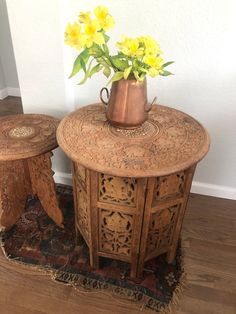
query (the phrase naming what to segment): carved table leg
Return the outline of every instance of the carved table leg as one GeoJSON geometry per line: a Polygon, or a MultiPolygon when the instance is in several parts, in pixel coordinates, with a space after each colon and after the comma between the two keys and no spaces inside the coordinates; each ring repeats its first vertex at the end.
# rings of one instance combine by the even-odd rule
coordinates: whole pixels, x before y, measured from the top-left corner
{"type": "Polygon", "coordinates": [[[55,184],[53,178],[53,172],[51,169],[51,159],[52,153],[50,152],[45,154],[44,154],[28,159],[28,163],[31,180],[33,191],[33,193],[37,195],[44,209],[52,220],[59,226],[63,228],[63,216],[61,211],[58,206],[57,198],[56,197],[55,184]]]}
{"type": "Polygon", "coordinates": [[[146,247],[148,239],[149,224],[150,220],[152,203],[153,193],[155,181],[155,178],[149,178],[148,180],[146,197],[144,214],[143,218],[142,235],[140,242],[140,253],[136,277],[139,278],[142,276],[144,265],[146,253],[146,247]]]}
{"type": "Polygon", "coordinates": [[[167,254],[167,258],[166,259],[168,263],[172,263],[174,261],[175,257],[181,230],[184,217],[186,209],[191,187],[196,165],[194,165],[194,166],[187,170],[187,177],[184,188],[183,202],[182,203],[178,219],[175,229],[173,237],[173,239],[171,247],[167,254]]]}
{"type": "Polygon", "coordinates": [[[98,211],[97,207],[98,193],[98,173],[91,170],[89,179],[90,181],[88,192],[90,201],[90,228],[91,232],[90,245],[90,263],[91,267],[95,268],[99,268],[98,244],[98,211]]]}
{"type": "Polygon", "coordinates": [[[20,218],[21,214],[24,209],[27,198],[27,195],[32,194],[29,178],[25,172],[25,167],[27,167],[25,160],[19,160],[17,161],[6,161],[0,162],[0,231],[10,229],[16,222],[20,218]]]}

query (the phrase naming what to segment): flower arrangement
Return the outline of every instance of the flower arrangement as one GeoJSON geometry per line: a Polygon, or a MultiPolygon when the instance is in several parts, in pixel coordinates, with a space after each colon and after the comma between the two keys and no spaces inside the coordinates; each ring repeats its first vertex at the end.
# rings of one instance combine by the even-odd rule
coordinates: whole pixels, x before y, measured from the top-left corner
{"type": "Polygon", "coordinates": [[[160,76],[167,76],[173,74],[164,69],[173,62],[164,63],[162,56],[162,52],[158,43],[150,36],[144,36],[133,38],[123,36],[121,40],[116,45],[118,49],[117,54],[111,56],[108,45],[109,37],[106,32],[114,26],[115,22],[113,18],[109,13],[107,8],[103,6],[99,6],[94,9],[94,18],[90,12],[81,12],[77,21],[72,24],[68,23],[65,33],[65,43],[80,52],[74,63],[72,72],[70,77],[72,77],[82,70],[84,71],[84,78],[79,84],[85,83],[87,79],[92,77],[97,72],[102,71],[105,76],[110,79],[108,83],[124,79],[134,78],[138,81],[143,81],[147,74],[152,77],[160,76]]]}

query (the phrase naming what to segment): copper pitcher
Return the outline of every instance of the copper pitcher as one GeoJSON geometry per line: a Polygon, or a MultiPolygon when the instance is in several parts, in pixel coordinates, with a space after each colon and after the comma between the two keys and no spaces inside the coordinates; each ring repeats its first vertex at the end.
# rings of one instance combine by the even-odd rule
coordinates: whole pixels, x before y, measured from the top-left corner
{"type": "Polygon", "coordinates": [[[148,113],[151,109],[156,97],[150,105],[147,100],[147,87],[146,78],[144,81],[140,82],[135,79],[122,79],[112,83],[110,94],[107,88],[102,88],[100,92],[100,98],[103,104],[107,105],[106,116],[109,122],[114,126],[121,128],[128,128],[132,129],[141,126],[148,118],[148,113]],[[103,92],[105,91],[107,95],[108,101],[103,100],[103,92]]]}

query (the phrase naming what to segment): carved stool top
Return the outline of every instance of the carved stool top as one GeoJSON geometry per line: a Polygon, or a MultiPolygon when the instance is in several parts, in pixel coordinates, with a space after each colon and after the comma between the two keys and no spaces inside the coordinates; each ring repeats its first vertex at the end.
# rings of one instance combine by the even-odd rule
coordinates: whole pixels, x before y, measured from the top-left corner
{"type": "Polygon", "coordinates": [[[196,163],[204,157],[208,151],[210,142],[208,134],[202,125],[193,118],[183,112],[167,107],[158,105],[154,105],[149,114],[149,120],[144,123],[140,128],[130,130],[113,127],[107,122],[105,115],[106,107],[100,104],[94,104],[78,109],[62,120],[58,128],[57,135],[58,142],[60,146],[71,159],[90,169],[112,175],[127,177],[142,177],[161,176],[173,173],[187,168],[196,163]]]}
{"type": "Polygon", "coordinates": [[[20,114],[18,115],[13,115],[5,116],[0,118],[0,160],[4,161],[21,159],[36,156],[42,154],[51,150],[57,147],[56,134],[56,130],[60,120],[49,116],[37,114],[20,114]]]}

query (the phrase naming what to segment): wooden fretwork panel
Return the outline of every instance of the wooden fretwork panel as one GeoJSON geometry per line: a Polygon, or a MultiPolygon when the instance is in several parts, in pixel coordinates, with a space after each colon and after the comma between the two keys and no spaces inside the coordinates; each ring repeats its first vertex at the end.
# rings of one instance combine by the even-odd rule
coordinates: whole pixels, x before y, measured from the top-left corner
{"type": "Polygon", "coordinates": [[[173,198],[180,197],[183,195],[183,190],[186,174],[185,176],[185,172],[182,171],[180,172],[172,175],[156,178],[154,189],[153,202],[153,206],[155,206],[159,201],[173,198]]]}
{"type": "Polygon", "coordinates": [[[130,256],[131,250],[132,235],[133,225],[133,216],[129,214],[105,209],[100,209],[100,224],[99,222],[100,227],[99,234],[100,234],[99,249],[102,252],[106,252],[112,254],[130,256]]]}
{"type": "Polygon", "coordinates": [[[148,235],[146,251],[146,255],[147,259],[150,255],[156,255],[161,254],[168,251],[170,246],[172,242],[173,235],[178,217],[180,205],[175,205],[168,208],[165,208],[161,210],[157,210],[155,213],[152,213],[150,219],[148,235]]]}
{"type": "Polygon", "coordinates": [[[136,198],[137,180],[133,178],[126,178],[116,177],[104,174],[99,174],[99,200],[103,202],[106,202],[120,205],[124,205],[134,207],[136,206],[136,198]]]}

